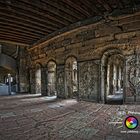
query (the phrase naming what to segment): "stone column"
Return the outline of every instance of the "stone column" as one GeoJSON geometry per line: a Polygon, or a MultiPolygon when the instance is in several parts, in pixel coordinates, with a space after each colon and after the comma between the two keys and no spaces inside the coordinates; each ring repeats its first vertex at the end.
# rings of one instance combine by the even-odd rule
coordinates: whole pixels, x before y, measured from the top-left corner
{"type": "Polygon", "coordinates": [[[116,65],[113,65],[113,84],[114,88],[113,92],[115,93],[116,92],[117,82],[117,69],[116,65]]]}
{"type": "Polygon", "coordinates": [[[47,68],[42,67],[41,70],[41,95],[46,96],[47,96],[47,68]]]}
{"type": "Polygon", "coordinates": [[[36,89],[35,86],[35,69],[31,69],[30,72],[30,92],[31,94],[35,94],[36,93],[35,90],[36,89]]]}
{"type": "Polygon", "coordinates": [[[10,96],[11,94],[11,74],[8,74],[8,90],[10,96]]]}
{"type": "Polygon", "coordinates": [[[120,65],[119,68],[119,72],[118,85],[118,90],[121,91],[121,82],[122,78],[121,80],[122,75],[122,71],[120,65]]]}
{"type": "Polygon", "coordinates": [[[66,81],[65,76],[65,66],[63,65],[57,65],[56,78],[57,92],[57,97],[60,98],[66,98],[67,96],[65,90],[65,79],[66,81]]]}
{"type": "Polygon", "coordinates": [[[110,87],[110,65],[108,63],[107,70],[107,95],[109,95],[110,87]]]}

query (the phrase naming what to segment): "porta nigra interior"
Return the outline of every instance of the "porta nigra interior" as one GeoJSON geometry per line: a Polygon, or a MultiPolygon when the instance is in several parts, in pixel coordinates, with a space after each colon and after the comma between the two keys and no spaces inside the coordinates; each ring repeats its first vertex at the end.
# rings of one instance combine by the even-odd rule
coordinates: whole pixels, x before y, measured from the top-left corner
{"type": "MultiPolygon", "coordinates": [[[[80,103],[82,102],[98,106],[103,105],[103,107],[117,104],[124,107],[126,105],[140,105],[140,1],[138,0],[85,0],[39,0],[35,1],[23,0],[0,0],[0,94],[0,98],[8,99],[7,104],[11,98],[17,97],[19,100],[23,96],[34,96],[34,104],[38,103],[36,97],[42,101],[55,98],[58,101],[73,100],[80,103]]],[[[1,138],[1,130],[0,132],[0,140],[1,138]]],[[[0,108],[5,106],[1,105],[0,108]]]]}
{"type": "Polygon", "coordinates": [[[139,66],[140,49],[139,44],[139,11],[137,9],[130,12],[124,13],[115,15],[115,13],[109,14],[105,18],[94,17],[90,19],[73,24],[67,28],[61,29],[50,37],[42,39],[31,45],[25,42],[23,43],[11,41],[11,47],[9,41],[1,42],[1,52],[0,56],[1,74],[0,78],[3,85],[11,81],[10,92],[2,93],[0,94],[17,94],[21,93],[34,94],[41,94],[44,96],[51,96],[55,95],[59,98],[77,98],[82,100],[107,103],[112,102],[129,103],[140,102],[139,93],[139,77],[140,73],[139,66]],[[9,77],[13,77],[12,82],[9,77]]]}

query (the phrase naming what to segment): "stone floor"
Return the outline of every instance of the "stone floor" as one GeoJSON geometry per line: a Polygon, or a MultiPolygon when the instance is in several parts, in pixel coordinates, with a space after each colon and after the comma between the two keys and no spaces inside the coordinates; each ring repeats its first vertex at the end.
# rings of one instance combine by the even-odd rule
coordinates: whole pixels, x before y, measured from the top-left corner
{"type": "Polygon", "coordinates": [[[48,97],[42,97],[39,95],[18,95],[14,96],[1,96],[0,99],[0,140],[140,140],[140,125],[135,130],[131,131],[127,129],[124,125],[124,121],[127,116],[132,114],[133,111],[137,114],[135,115],[140,121],[140,105],[112,105],[96,104],[91,102],[77,101],[73,99],[65,100],[55,99],[55,97],[50,98],[48,97]],[[119,122],[119,124],[112,123],[114,122],[119,122]]]}

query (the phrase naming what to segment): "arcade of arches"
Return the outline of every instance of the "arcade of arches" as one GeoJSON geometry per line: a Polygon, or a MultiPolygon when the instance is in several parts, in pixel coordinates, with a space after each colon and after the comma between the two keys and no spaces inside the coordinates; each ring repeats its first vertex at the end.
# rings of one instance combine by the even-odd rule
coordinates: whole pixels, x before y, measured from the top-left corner
{"type": "MultiPolygon", "coordinates": [[[[71,31],[66,34],[65,33],[56,37],[36,45],[36,46],[24,51],[29,54],[27,55],[26,64],[31,71],[30,76],[30,93],[40,93],[43,95],[50,96],[57,95],[58,98],[77,98],[83,100],[96,102],[111,103],[109,102],[129,103],[140,102],[140,83],[139,78],[140,74],[139,65],[140,62],[139,31],[137,28],[130,24],[126,30],[126,22],[139,16],[137,12],[135,15],[130,15],[122,17],[116,17],[115,21],[106,22],[104,21],[91,24],[71,31]],[[123,29],[121,29],[116,21],[119,21],[122,25],[123,29]],[[39,65],[39,69],[35,69],[37,65],[39,65]],[[37,74],[39,76],[33,76],[37,74]]],[[[137,24],[139,22],[135,21],[137,24]]]]}
{"type": "Polygon", "coordinates": [[[138,11],[137,13],[114,17],[112,16],[109,21],[103,20],[94,22],[63,33],[42,42],[37,43],[35,46],[30,47],[21,48],[19,53],[18,62],[19,68],[16,76],[18,76],[17,83],[17,93],[41,94],[44,96],[56,96],[59,98],[76,98],[82,100],[97,102],[107,103],[112,102],[129,103],[140,102],[140,34],[139,19],[140,15],[138,11]]]}
{"type": "Polygon", "coordinates": [[[0,0],[0,140],[140,140],[140,127],[136,118],[140,121],[140,0],[0,0]],[[134,126],[132,121],[128,122],[128,116],[135,120],[134,126]],[[127,128],[125,122],[131,126],[127,128]],[[132,130],[131,132],[130,128],[138,127],[132,130]]]}

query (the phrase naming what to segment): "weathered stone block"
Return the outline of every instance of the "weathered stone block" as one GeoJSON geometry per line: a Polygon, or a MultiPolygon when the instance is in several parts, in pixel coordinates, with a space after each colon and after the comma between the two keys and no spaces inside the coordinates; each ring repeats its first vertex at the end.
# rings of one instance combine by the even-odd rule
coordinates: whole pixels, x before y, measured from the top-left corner
{"type": "Polygon", "coordinates": [[[132,31],[140,29],[140,21],[136,21],[138,22],[133,22],[128,24],[124,24],[123,26],[123,30],[126,31],[132,31]]]}
{"type": "Polygon", "coordinates": [[[85,99],[93,100],[97,101],[98,99],[99,91],[98,93],[99,89],[99,64],[98,66],[95,62],[94,64],[94,61],[86,61],[88,62],[83,62],[79,63],[79,96],[85,99]]]}
{"type": "Polygon", "coordinates": [[[106,36],[112,34],[118,33],[121,32],[121,29],[117,27],[108,25],[101,25],[103,26],[99,26],[97,30],[95,30],[95,36],[98,37],[106,36]]]}
{"type": "Polygon", "coordinates": [[[103,43],[109,41],[110,41],[114,40],[114,36],[112,35],[108,35],[110,36],[98,37],[100,38],[93,39],[93,43],[96,44],[97,44],[100,43],[98,44],[103,43]]]}
{"type": "Polygon", "coordinates": [[[131,38],[136,36],[136,32],[127,32],[125,33],[115,34],[115,39],[119,39],[118,40],[122,39],[131,38]]]}
{"type": "Polygon", "coordinates": [[[61,98],[65,98],[65,90],[64,92],[65,87],[64,84],[65,86],[64,79],[64,65],[58,65],[57,68],[57,96],[61,98]]]}

